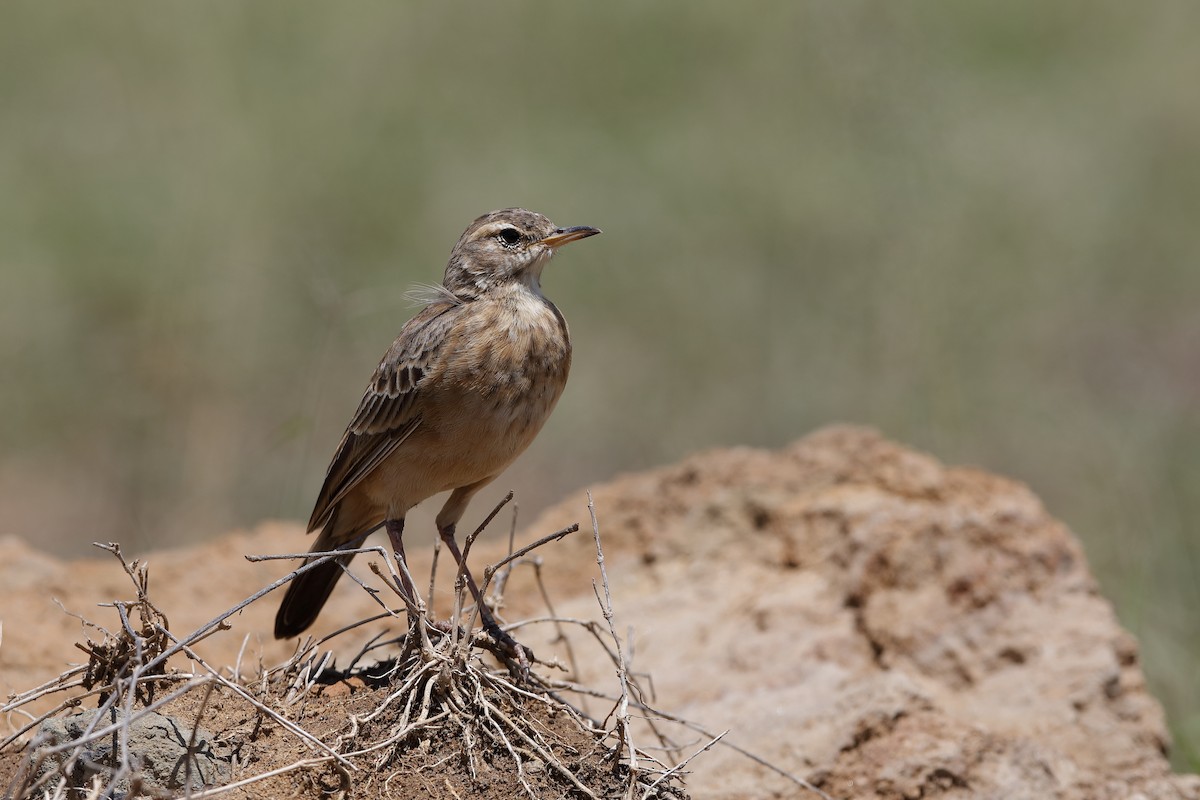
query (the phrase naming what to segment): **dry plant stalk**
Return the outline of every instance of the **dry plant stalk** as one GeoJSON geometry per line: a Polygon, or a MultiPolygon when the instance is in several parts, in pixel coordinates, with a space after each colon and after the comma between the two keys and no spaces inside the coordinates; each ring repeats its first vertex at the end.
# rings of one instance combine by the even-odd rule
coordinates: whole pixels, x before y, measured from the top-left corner
{"type": "Polygon", "coordinates": [[[129,745],[131,729],[136,722],[205,683],[186,673],[167,674],[164,667],[169,653],[166,616],[148,598],[148,569],[138,561],[127,563],[117,544],[96,544],[117,558],[134,587],[137,600],[107,604],[117,611],[122,627],[115,633],[80,618],[88,629],[102,633],[102,641],[76,645],[90,657],[87,666],[66,671],[56,679],[36,689],[12,697],[0,710],[7,715],[49,694],[81,686],[87,691],[69,698],[50,711],[35,718],[0,743],[0,752],[18,741],[25,734],[59,712],[79,705],[84,698],[96,695],[99,705],[81,734],[66,742],[52,743],[35,739],[25,751],[25,758],[6,789],[5,797],[76,797],[82,790],[103,797],[125,782],[131,792],[139,787],[138,763],[129,745]],[[107,776],[94,775],[86,787],[71,783],[90,745],[106,738],[115,738],[117,744],[107,776]],[[184,685],[155,700],[156,689],[180,681],[184,685]],[[130,612],[135,610],[139,625],[134,626],[130,612]]]}
{"type": "MultiPolygon", "coordinates": [[[[379,591],[345,570],[382,610],[320,639],[306,638],[285,663],[244,676],[240,651],[236,667],[219,670],[196,649],[206,637],[228,629],[229,617],[306,571],[350,551],[246,557],[252,561],[284,558],[313,559],[180,639],[170,632],[165,615],[150,601],[147,566],[126,562],[117,545],[100,545],[118,559],[135,587],[135,601],[111,603],[122,623],[114,634],[85,620],[84,624],[104,636],[81,647],[90,661],[11,699],[0,710],[9,715],[50,694],[67,693],[66,700],[14,731],[0,746],[26,745],[24,764],[5,791],[4,798],[102,797],[120,785],[151,793],[160,792],[142,781],[137,754],[129,746],[131,728],[150,713],[173,710],[187,696],[200,698],[186,729],[189,758],[211,700],[245,709],[243,728],[227,734],[248,750],[267,726],[278,729],[300,755],[286,763],[261,757],[255,770],[233,758],[229,779],[218,785],[189,788],[186,796],[199,800],[254,788],[303,794],[320,791],[339,798],[389,796],[398,781],[412,780],[436,787],[441,796],[460,796],[448,777],[430,785],[426,773],[440,765],[459,763],[468,782],[492,781],[498,770],[515,776],[515,788],[531,800],[545,796],[683,798],[682,778],[691,760],[726,740],[652,707],[644,679],[630,668],[627,645],[616,633],[614,606],[594,503],[588,505],[600,581],[592,585],[604,622],[557,616],[544,585],[537,550],[580,529],[574,524],[514,550],[510,533],[509,555],[484,569],[481,597],[492,587],[494,607],[500,607],[507,578],[515,567],[529,566],[550,614],[504,627],[508,633],[533,625],[552,625],[570,660],[569,680],[553,678],[543,668],[564,669],[555,661],[527,660],[475,627],[479,609],[467,606],[461,571],[456,575],[454,617],[436,622],[420,597],[408,605],[396,566],[382,547],[357,548],[354,553],[378,553],[386,571],[373,561],[370,566],[399,600],[399,610],[385,602],[379,591]],[[619,689],[614,694],[578,684],[571,630],[594,640],[612,664],[619,689]],[[81,735],[67,742],[25,741],[32,729],[95,696],[100,713],[81,735]],[[346,669],[338,670],[327,645],[359,627],[389,618],[410,620],[408,631],[400,638],[373,637],[356,652],[346,669]],[[75,768],[90,746],[105,736],[119,741],[110,771],[80,784],[75,768]],[[338,683],[361,687],[374,704],[347,714],[341,702],[324,696],[325,687],[338,683]],[[704,734],[708,740],[685,758],[662,726],[666,721],[704,734]],[[583,707],[588,697],[612,702],[608,713],[596,720],[583,707]],[[166,662],[176,654],[188,659],[190,670],[169,672],[166,662]],[[319,730],[315,721],[345,713],[343,724],[319,730]],[[638,730],[649,730],[655,746],[638,746],[638,730]],[[367,658],[386,651],[393,655],[370,664],[367,658]]],[[[504,506],[512,496],[503,499],[466,541],[463,555],[504,506]]],[[[733,747],[810,791],[827,796],[801,779],[733,747]]],[[[284,750],[277,739],[270,751],[284,750]]]]}
{"type": "MultiPolygon", "coordinates": [[[[240,652],[237,667],[224,671],[209,663],[196,648],[206,637],[228,629],[228,617],[307,570],[346,551],[324,554],[229,609],[184,638],[170,632],[166,615],[151,602],[147,566],[126,560],[117,545],[101,545],[118,560],[133,584],[136,600],[111,602],[122,624],[113,633],[85,620],[86,628],[102,633],[80,646],[90,660],[50,682],[10,698],[0,711],[10,714],[55,693],[68,693],[64,702],[16,729],[0,747],[25,746],[24,764],[5,790],[4,797],[101,797],[113,791],[161,792],[143,781],[137,753],[130,749],[131,728],[152,713],[169,711],[187,695],[199,697],[199,709],[184,735],[189,748],[196,744],[202,718],[216,696],[245,705],[254,720],[254,732],[269,724],[305,746],[308,756],[236,777],[222,785],[190,790],[188,796],[199,800],[286,778],[300,784],[332,778],[341,797],[374,795],[405,776],[401,756],[435,740],[459,742],[458,753],[471,777],[494,771],[506,761],[523,793],[530,798],[568,793],[595,798],[613,795],[617,782],[626,797],[684,797],[672,769],[643,752],[623,762],[620,755],[634,753],[627,731],[617,737],[559,696],[555,683],[492,638],[474,629],[479,609],[467,606],[461,574],[456,577],[456,615],[447,621],[433,621],[421,600],[406,608],[399,575],[381,547],[357,549],[382,555],[386,572],[371,564],[400,601],[399,613],[379,597],[379,590],[355,580],[381,606],[381,613],[345,627],[322,640],[307,639],[284,664],[244,677],[240,652]],[[321,686],[357,678],[380,686],[380,701],[369,711],[348,715],[342,728],[329,737],[311,729],[304,709],[321,702],[321,686]],[[369,640],[343,672],[336,669],[326,646],[340,635],[376,620],[410,617],[415,622],[402,639],[369,640]],[[51,743],[27,736],[46,720],[76,707],[95,696],[98,712],[82,734],[69,741],[51,743]],[[108,736],[120,742],[108,771],[81,782],[76,768],[91,746],[108,736]],[[363,667],[366,657],[384,647],[400,648],[398,657],[363,667]],[[563,738],[563,721],[592,743],[585,748],[563,738]],[[178,654],[192,665],[187,671],[168,670],[168,660],[178,654]]],[[[518,549],[484,571],[483,593],[499,571],[536,562],[535,550],[578,530],[576,524],[518,549]]],[[[507,501],[507,497],[466,540],[464,554],[507,501]]],[[[308,552],[283,557],[313,558],[308,552]]],[[[497,604],[504,586],[497,586],[497,604]]]]}
{"type": "MultiPolygon", "coordinates": [[[[417,600],[411,627],[401,643],[401,654],[386,663],[334,672],[322,655],[322,642],[306,641],[289,662],[273,670],[270,683],[286,688],[285,702],[300,705],[310,696],[321,671],[345,681],[387,678],[380,700],[369,712],[352,714],[334,744],[340,755],[363,768],[352,774],[353,796],[376,794],[405,773],[399,766],[404,754],[435,738],[462,743],[459,754],[472,778],[495,768],[496,754],[505,754],[522,792],[530,798],[541,797],[552,784],[554,796],[566,791],[586,797],[683,797],[673,769],[635,748],[628,730],[617,736],[558,695],[557,685],[496,640],[475,630],[479,608],[467,609],[462,569],[456,574],[454,612],[448,622],[433,622],[423,602],[417,600]],[[566,719],[590,741],[595,757],[591,768],[582,768],[569,757],[576,745],[566,741],[546,720],[566,719]],[[483,655],[490,655],[495,666],[489,666],[483,655]],[[596,764],[610,765],[601,771],[596,764]]],[[[513,551],[484,570],[481,595],[486,596],[495,575],[525,561],[538,549],[579,530],[574,524],[513,551]]],[[[464,542],[464,563],[475,540],[512,497],[502,500],[464,542]]],[[[387,560],[388,575],[373,563],[376,573],[403,602],[402,581],[387,560]]],[[[315,767],[321,759],[306,759],[291,766],[298,770],[315,767]]],[[[355,657],[354,664],[380,643],[373,641],[355,657]]],[[[216,788],[195,797],[210,797],[224,790],[216,788]]],[[[607,650],[620,653],[619,642],[607,650]]],[[[533,667],[553,664],[534,660],[533,667]]]]}

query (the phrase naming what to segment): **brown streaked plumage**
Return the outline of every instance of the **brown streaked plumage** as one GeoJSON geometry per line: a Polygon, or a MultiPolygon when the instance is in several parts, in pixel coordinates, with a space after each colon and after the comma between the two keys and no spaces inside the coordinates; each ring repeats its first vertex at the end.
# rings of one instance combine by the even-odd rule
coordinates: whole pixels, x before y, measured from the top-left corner
{"type": "MultiPolygon", "coordinates": [[[[453,532],[472,496],[495,478],[530,444],[550,414],[564,388],[571,361],[571,346],[566,321],[540,290],[541,271],[559,246],[601,232],[591,227],[559,228],[541,214],[514,207],[479,216],[464,232],[452,250],[443,281],[426,307],[407,323],[378,366],[330,464],[309,523],[309,532],[320,530],[312,551],[325,551],[356,545],[372,531],[385,526],[398,557],[403,558],[403,521],[408,510],[437,492],[452,491],[436,519],[439,533],[458,562],[459,554],[453,532]]],[[[331,561],[293,580],[276,616],[275,637],[296,636],[312,624],[343,570],[331,561]]]]}

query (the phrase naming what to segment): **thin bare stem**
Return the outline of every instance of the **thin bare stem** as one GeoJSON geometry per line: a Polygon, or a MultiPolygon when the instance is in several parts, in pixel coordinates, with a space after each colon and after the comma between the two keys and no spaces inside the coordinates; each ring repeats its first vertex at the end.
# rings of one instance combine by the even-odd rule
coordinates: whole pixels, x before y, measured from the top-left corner
{"type": "MultiPolygon", "coordinates": [[[[593,580],[593,590],[599,603],[616,651],[617,676],[620,688],[620,698],[615,709],[617,727],[620,734],[620,739],[628,754],[631,783],[636,777],[638,771],[637,752],[633,744],[629,713],[629,692],[628,671],[620,640],[615,631],[611,594],[594,504],[590,491],[587,491],[588,508],[592,526],[597,562],[600,571],[604,594],[602,600],[593,580]]],[[[614,759],[620,760],[620,746],[614,754],[614,759]]]]}
{"type": "Polygon", "coordinates": [[[709,750],[719,742],[730,732],[727,730],[709,740],[706,744],[694,753],[673,767],[664,772],[660,777],[647,786],[642,795],[642,800],[647,800],[650,796],[655,787],[673,775],[679,773],[696,757],[709,750]]]}

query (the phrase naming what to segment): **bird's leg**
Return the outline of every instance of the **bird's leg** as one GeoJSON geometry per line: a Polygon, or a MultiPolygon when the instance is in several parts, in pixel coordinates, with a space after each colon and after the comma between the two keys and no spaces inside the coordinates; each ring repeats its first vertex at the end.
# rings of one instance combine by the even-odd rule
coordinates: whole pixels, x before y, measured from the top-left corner
{"type": "Polygon", "coordinates": [[[440,537],[454,558],[464,577],[481,615],[484,630],[499,643],[517,656],[519,660],[526,661],[533,658],[532,651],[516,642],[511,635],[501,629],[484,601],[480,591],[468,567],[463,563],[462,556],[455,539],[455,524],[452,523],[439,528],[440,537]]]}
{"type": "Polygon", "coordinates": [[[481,596],[480,591],[469,569],[463,563],[461,552],[456,542],[455,535],[456,525],[450,524],[445,527],[439,529],[439,535],[455,560],[456,564],[464,575],[466,582],[483,618],[484,626],[489,633],[493,633],[492,628],[499,630],[498,626],[481,596]]]}
{"type": "Polygon", "coordinates": [[[402,539],[404,527],[404,518],[394,520],[390,519],[385,521],[385,525],[394,554],[397,561],[398,570],[405,596],[410,623],[414,621],[417,607],[417,600],[418,596],[410,578],[402,539]]]}

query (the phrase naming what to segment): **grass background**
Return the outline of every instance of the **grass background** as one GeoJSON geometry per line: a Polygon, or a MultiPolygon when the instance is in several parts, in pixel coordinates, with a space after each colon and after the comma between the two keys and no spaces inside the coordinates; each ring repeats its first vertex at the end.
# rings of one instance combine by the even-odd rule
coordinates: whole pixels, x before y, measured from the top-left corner
{"type": "Polygon", "coordinates": [[[251,3],[5,4],[0,25],[0,534],[19,534],[58,554],[84,555],[91,540],[121,540],[130,552],[197,539],[268,517],[306,518],[327,460],[374,364],[411,311],[401,296],[411,282],[438,280],[450,247],[468,221],[491,208],[525,204],[564,224],[597,224],[607,233],[566,251],[546,275],[546,288],[571,320],[577,348],[573,380],[547,431],[491,494],[515,487],[528,514],[572,488],[720,444],[780,445],[833,420],[867,423],[951,462],[971,462],[1027,481],[1082,538],[1107,595],[1142,642],[1148,676],[1171,717],[1177,767],[1200,770],[1200,153],[1200,5],[1189,2],[768,2],[327,4],[273,0],[251,3]]]}

